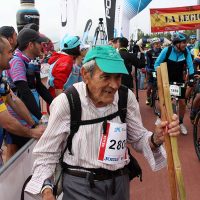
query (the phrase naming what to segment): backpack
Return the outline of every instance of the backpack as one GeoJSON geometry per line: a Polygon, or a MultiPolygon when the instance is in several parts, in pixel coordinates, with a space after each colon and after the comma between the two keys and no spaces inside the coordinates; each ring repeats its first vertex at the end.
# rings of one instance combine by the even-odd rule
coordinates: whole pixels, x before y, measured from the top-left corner
{"type": "MultiPolygon", "coordinates": [[[[167,51],[166,54],[165,61],[166,63],[172,51],[173,46],[169,46],[167,51]]],[[[183,51],[185,58],[186,60],[188,53],[186,49],[183,51]]]]}
{"type": "Polygon", "coordinates": [[[72,141],[75,134],[78,130],[81,125],[85,125],[98,123],[103,122],[103,128],[106,129],[106,121],[111,120],[116,117],[119,116],[122,122],[124,123],[125,121],[127,108],[128,88],[124,86],[121,86],[119,90],[119,96],[118,107],[118,111],[114,113],[107,116],[95,119],[87,120],[81,120],[81,114],[82,110],[81,107],[81,103],[80,98],[78,92],[74,86],[70,86],[65,92],[66,96],[67,96],[70,107],[71,120],[70,125],[70,134],[68,137],[67,144],[63,152],[64,154],[67,148],[72,156],[71,148],[72,150],[72,141]]]}
{"type": "MultiPolygon", "coordinates": [[[[63,84],[63,89],[66,90],[69,86],[73,85],[73,84],[81,81],[80,72],[80,66],[73,65],[73,66],[68,78],[67,79],[64,85],[63,84]]],[[[52,74],[53,69],[59,59],[56,60],[56,61],[51,64],[49,68],[49,72],[47,81],[47,85],[51,87],[54,87],[54,79],[55,79],[53,75],[52,74]]]]}
{"type": "Polygon", "coordinates": [[[48,77],[47,81],[47,85],[51,87],[54,87],[54,77],[52,76],[52,72],[54,67],[58,60],[58,58],[56,61],[51,64],[50,64],[48,77]]]}
{"type": "MultiPolygon", "coordinates": [[[[60,165],[56,165],[58,169],[56,173],[57,179],[55,176],[54,194],[55,196],[61,193],[62,189],[62,168],[63,158],[66,151],[68,149],[70,154],[72,155],[72,141],[75,134],[78,130],[80,126],[85,125],[98,123],[103,122],[103,130],[106,130],[106,125],[107,120],[111,120],[116,117],[119,116],[121,120],[121,122],[125,122],[127,110],[128,88],[124,86],[121,86],[118,91],[119,93],[118,107],[118,111],[114,113],[104,117],[88,120],[81,120],[81,112],[82,112],[80,99],[79,94],[75,87],[73,85],[66,89],[65,92],[69,103],[70,109],[71,118],[70,127],[70,133],[67,140],[67,143],[61,155],[60,160],[60,165]]],[[[136,177],[139,177],[141,182],[142,180],[142,170],[139,164],[136,159],[132,156],[129,149],[128,148],[128,152],[130,160],[129,164],[127,165],[129,176],[129,180],[131,180],[136,177]]]]}
{"type": "MultiPolygon", "coordinates": [[[[118,111],[114,113],[104,117],[88,120],[81,120],[81,103],[80,98],[78,92],[74,86],[70,86],[65,92],[66,96],[67,96],[70,107],[71,119],[70,125],[70,129],[71,131],[69,136],[68,137],[67,144],[60,158],[60,162],[64,161],[63,160],[64,155],[67,149],[68,149],[70,154],[72,155],[72,141],[75,134],[78,130],[81,125],[85,125],[98,123],[103,122],[103,129],[106,130],[106,124],[107,120],[111,120],[116,117],[119,116],[121,120],[122,123],[125,123],[126,116],[127,110],[128,90],[128,88],[124,86],[121,86],[118,91],[119,93],[118,107],[118,111]]],[[[129,175],[130,180],[131,180],[135,177],[139,177],[141,182],[142,180],[142,170],[139,164],[136,159],[132,156],[129,149],[128,148],[128,152],[130,160],[130,161],[128,165],[129,175]]]]}
{"type": "Polygon", "coordinates": [[[82,79],[80,73],[80,71],[81,67],[77,65],[73,65],[72,70],[68,78],[63,87],[64,91],[65,90],[69,87],[75,83],[80,82],[82,79]]]}

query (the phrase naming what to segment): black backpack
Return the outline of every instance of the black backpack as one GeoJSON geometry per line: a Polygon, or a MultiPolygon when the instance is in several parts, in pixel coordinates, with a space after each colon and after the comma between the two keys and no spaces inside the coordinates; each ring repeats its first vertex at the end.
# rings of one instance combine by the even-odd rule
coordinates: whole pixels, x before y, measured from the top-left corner
{"type": "Polygon", "coordinates": [[[67,96],[70,107],[71,120],[70,125],[70,134],[68,138],[66,147],[63,152],[65,153],[66,149],[68,149],[70,153],[71,154],[72,154],[71,150],[72,146],[72,142],[74,135],[78,130],[80,126],[85,125],[98,123],[103,122],[103,129],[106,130],[106,122],[109,120],[111,120],[116,117],[119,116],[122,122],[124,123],[125,121],[127,109],[127,108],[128,88],[124,86],[121,86],[119,90],[119,96],[118,107],[118,111],[114,113],[107,116],[95,119],[87,120],[81,120],[81,115],[82,111],[80,98],[78,92],[74,86],[71,86],[64,92],[66,95],[67,96]]]}
{"type": "MultiPolygon", "coordinates": [[[[81,120],[81,111],[82,111],[81,107],[81,103],[79,95],[75,87],[71,85],[65,92],[66,96],[67,96],[70,107],[71,118],[70,129],[71,131],[69,136],[68,137],[67,144],[61,156],[61,161],[63,160],[64,154],[68,148],[69,151],[71,155],[73,153],[71,152],[72,146],[72,141],[75,134],[78,130],[81,125],[85,125],[98,123],[103,122],[103,129],[106,130],[106,125],[107,120],[111,120],[116,117],[119,116],[121,120],[122,123],[125,123],[126,116],[127,110],[128,90],[128,88],[124,86],[121,86],[118,91],[119,93],[118,107],[118,111],[114,113],[104,117],[95,119],[87,120],[81,120]]],[[[131,180],[135,177],[139,177],[141,182],[142,180],[142,170],[139,164],[136,159],[132,156],[129,149],[128,148],[129,158],[130,156],[130,161],[128,165],[129,175],[130,180],[131,180]]]]}

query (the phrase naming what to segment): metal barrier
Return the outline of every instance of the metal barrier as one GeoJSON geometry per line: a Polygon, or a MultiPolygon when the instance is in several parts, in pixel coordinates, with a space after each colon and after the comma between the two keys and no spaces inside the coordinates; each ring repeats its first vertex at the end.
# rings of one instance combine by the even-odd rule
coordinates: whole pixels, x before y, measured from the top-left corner
{"type": "Polygon", "coordinates": [[[32,152],[33,149],[36,143],[37,142],[33,139],[32,139],[24,145],[13,157],[0,168],[0,199],[5,200],[12,200],[14,199],[19,200],[21,196],[21,190],[24,183],[27,178],[31,173],[33,163],[32,152]]]}

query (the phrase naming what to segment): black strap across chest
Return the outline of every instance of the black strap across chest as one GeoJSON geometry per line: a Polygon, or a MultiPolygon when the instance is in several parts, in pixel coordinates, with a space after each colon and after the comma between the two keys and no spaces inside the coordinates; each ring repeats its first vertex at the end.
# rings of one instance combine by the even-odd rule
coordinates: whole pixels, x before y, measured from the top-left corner
{"type": "Polygon", "coordinates": [[[93,124],[97,123],[104,122],[103,125],[104,130],[106,130],[106,125],[108,120],[111,120],[118,116],[119,116],[122,122],[124,123],[125,121],[127,109],[128,87],[123,86],[122,85],[118,91],[119,95],[118,106],[118,111],[107,116],[99,118],[87,120],[81,120],[81,116],[82,112],[81,103],[80,97],[78,92],[74,86],[70,86],[65,92],[66,96],[67,96],[70,108],[71,119],[70,124],[70,134],[67,141],[67,144],[63,152],[62,157],[63,158],[65,151],[68,149],[71,155],[72,143],[72,141],[75,134],[79,129],[80,126],[84,125],[93,124]]]}

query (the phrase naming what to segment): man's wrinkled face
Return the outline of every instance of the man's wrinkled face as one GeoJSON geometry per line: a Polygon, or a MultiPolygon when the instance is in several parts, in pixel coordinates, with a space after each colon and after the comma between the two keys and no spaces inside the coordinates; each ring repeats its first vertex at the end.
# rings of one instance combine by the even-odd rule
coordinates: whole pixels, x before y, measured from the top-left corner
{"type": "Polygon", "coordinates": [[[4,38],[3,37],[4,42],[3,46],[4,44],[3,50],[0,54],[0,66],[1,70],[5,70],[10,68],[9,62],[12,58],[13,57],[12,52],[12,48],[8,40],[4,38]]]}
{"type": "Polygon", "coordinates": [[[88,94],[90,98],[93,102],[96,107],[102,107],[112,103],[114,99],[114,96],[116,92],[119,88],[121,84],[121,74],[114,74],[104,73],[104,72],[100,70],[100,68],[96,66],[94,69],[94,71],[92,73],[87,71],[83,68],[82,69],[82,73],[83,79],[87,86],[88,92],[88,94]]]}

